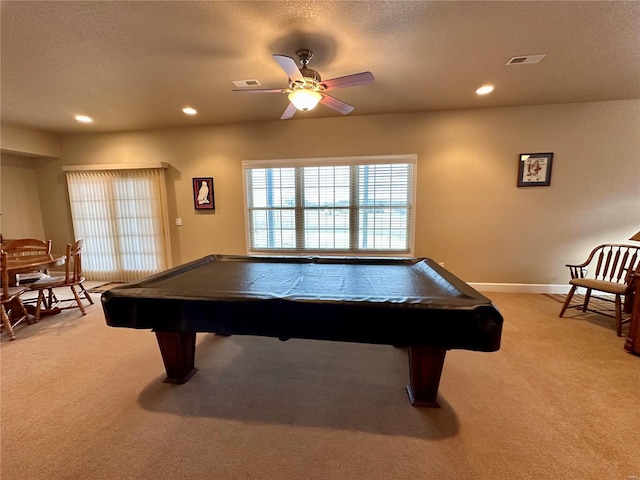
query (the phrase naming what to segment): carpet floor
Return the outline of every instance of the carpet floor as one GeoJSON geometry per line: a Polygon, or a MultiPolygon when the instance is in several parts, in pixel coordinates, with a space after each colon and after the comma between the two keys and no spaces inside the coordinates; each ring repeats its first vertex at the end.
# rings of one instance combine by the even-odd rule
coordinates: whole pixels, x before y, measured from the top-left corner
{"type": "MultiPolygon", "coordinates": [[[[590,298],[588,308],[595,313],[599,313],[603,315],[615,318],[615,305],[613,296],[608,297],[595,295],[590,298]]],[[[572,299],[568,308],[568,310],[574,309],[579,310],[582,308],[585,296],[582,294],[575,294],[572,299]]],[[[566,298],[566,294],[544,294],[562,305],[566,298]]],[[[631,314],[622,312],[622,317],[623,321],[630,318],[631,314]]]]}
{"type": "Polygon", "coordinates": [[[299,340],[280,341],[270,338],[197,334],[196,373],[186,385],[163,384],[164,371],[156,340],[150,331],[109,328],[105,323],[97,293],[85,317],[74,309],[16,329],[17,340],[10,343],[4,333],[0,345],[0,478],[9,480],[86,479],[329,480],[436,480],[525,479],[636,480],[640,475],[640,358],[624,351],[624,338],[616,337],[612,318],[572,309],[559,319],[559,302],[542,294],[488,293],[505,318],[501,350],[491,353],[454,350],[447,354],[439,392],[440,409],[415,408],[410,405],[403,387],[408,381],[407,351],[387,346],[299,340]]]}

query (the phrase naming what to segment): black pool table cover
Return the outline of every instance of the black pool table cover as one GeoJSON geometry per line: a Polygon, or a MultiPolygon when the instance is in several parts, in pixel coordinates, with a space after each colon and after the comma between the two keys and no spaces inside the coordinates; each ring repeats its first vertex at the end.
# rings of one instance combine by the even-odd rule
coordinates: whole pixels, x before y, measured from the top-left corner
{"type": "Polygon", "coordinates": [[[451,349],[460,349],[491,352],[500,348],[503,317],[490,300],[429,258],[258,257],[253,256],[210,255],[143,279],[112,288],[102,294],[102,304],[108,326],[155,330],[164,334],[177,333],[213,332],[223,335],[251,335],[276,337],[282,340],[295,338],[380,344],[433,349],[444,352],[451,349]]]}

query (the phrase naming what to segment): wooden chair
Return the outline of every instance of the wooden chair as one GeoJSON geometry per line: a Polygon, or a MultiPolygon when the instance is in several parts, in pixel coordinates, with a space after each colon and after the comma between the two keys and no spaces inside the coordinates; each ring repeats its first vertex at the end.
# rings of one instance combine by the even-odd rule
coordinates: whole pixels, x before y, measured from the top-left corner
{"type": "MultiPolygon", "coordinates": [[[[622,302],[623,296],[625,301],[625,311],[629,312],[633,301],[631,281],[635,270],[640,268],[640,246],[617,244],[602,244],[593,249],[584,263],[576,265],[566,264],[570,271],[571,278],[570,282],[571,286],[559,315],[561,318],[568,307],[577,288],[582,287],[586,289],[585,298],[582,307],[582,311],[590,311],[610,316],[605,312],[589,309],[588,306],[593,290],[612,295],[615,306],[616,332],[618,336],[622,336],[622,324],[629,320],[622,320],[623,307],[622,302]]],[[[610,298],[597,297],[610,301],[610,298]]]]}
{"type": "Polygon", "coordinates": [[[22,239],[3,240],[2,250],[8,253],[8,255],[25,255],[34,254],[39,255],[46,254],[50,254],[52,242],[49,240],[43,241],[43,240],[28,238],[22,239]]]}
{"type": "MultiPolygon", "coordinates": [[[[4,251],[10,256],[41,255],[50,254],[52,244],[51,240],[44,241],[38,239],[26,238],[24,239],[19,239],[7,240],[3,242],[2,249],[4,251]]],[[[35,281],[48,275],[48,270],[42,271],[24,272],[17,275],[18,284],[35,281]]]]}
{"type": "Polygon", "coordinates": [[[31,284],[31,290],[38,290],[35,318],[37,322],[40,317],[40,313],[43,306],[48,309],[52,309],[55,306],[60,309],[79,308],[83,316],[86,315],[85,306],[82,301],[81,296],[90,304],[94,303],[90,295],[84,287],[82,282],[86,281],[82,275],[81,252],[83,244],[83,239],[79,239],[73,244],[68,244],[66,249],[65,276],[51,276],[45,277],[31,284]],[[73,298],[57,299],[53,291],[53,288],[69,287],[73,295],[73,298]],[[70,306],[60,307],[62,302],[72,302],[70,306]]]}
{"type": "Polygon", "coordinates": [[[0,310],[2,328],[8,332],[10,340],[15,340],[16,338],[14,331],[14,327],[24,320],[29,321],[29,316],[25,307],[20,298],[26,289],[23,287],[9,287],[9,277],[7,265],[8,254],[2,250],[0,263],[2,287],[1,304],[1,312],[0,310]]]}

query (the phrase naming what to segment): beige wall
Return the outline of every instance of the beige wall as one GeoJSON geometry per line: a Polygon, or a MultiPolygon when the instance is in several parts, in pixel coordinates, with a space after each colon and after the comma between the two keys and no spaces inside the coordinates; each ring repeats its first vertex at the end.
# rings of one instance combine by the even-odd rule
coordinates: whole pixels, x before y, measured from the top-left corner
{"type": "Polygon", "coordinates": [[[40,200],[36,176],[37,159],[3,154],[0,158],[0,215],[0,230],[5,239],[14,238],[45,238],[40,205],[40,200]]]}
{"type": "Polygon", "coordinates": [[[567,284],[566,262],[583,261],[589,250],[599,242],[625,241],[640,228],[640,100],[581,104],[468,110],[427,113],[280,121],[262,123],[92,135],[71,135],[62,137],[62,159],[40,159],[37,170],[45,234],[59,244],[71,240],[73,236],[62,165],[92,163],[169,162],[168,198],[174,263],[182,263],[210,253],[245,253],[245,239],[241,160],[260,159],[414,153],[418,156],[415,255],[432,257],[468,283],[567,284]],[[551,187],[516,188],[518,154],[527,152],[555,152],[551,187]],[[191,177],[214,176],[216,213],[195,212],[192,205],[191,177]],[[172,220],[181,216],[184,225],[178,228],[172,220]]]}
{"type": "Polygon", "coordinates": [[[60,139],[58,135],[21,126],[3,123],[0,127],[0,147],[3,153],[23,155],[40,156],[56,158],[60,157],[61,151],[60,139]]]}

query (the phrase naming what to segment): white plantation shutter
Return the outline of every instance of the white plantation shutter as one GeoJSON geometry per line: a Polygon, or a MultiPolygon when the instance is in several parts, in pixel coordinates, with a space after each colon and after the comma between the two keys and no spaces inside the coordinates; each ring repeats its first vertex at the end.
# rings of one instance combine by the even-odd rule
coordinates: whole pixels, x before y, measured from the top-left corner
{"type": "Polygon", "coordinates": [[[336,158],[251,161],[243,162],[246,209],[246,224],[249,254],[305,254],[390,256],[411,255],[413,251],[414,193],[416,155],[396,155],[390,156],[346,157],[336,158]]]}
{"type": "Polygon", "coordinates": [[[65,167],[75,237],[84,239],[83,254],[83,274],[88,279],[118,281],[133,281],[164,270],[170,265],[165,183],[165,163],[157,166],[134,166],[125,168],[121,165],[110,166],[65,167]]]}

